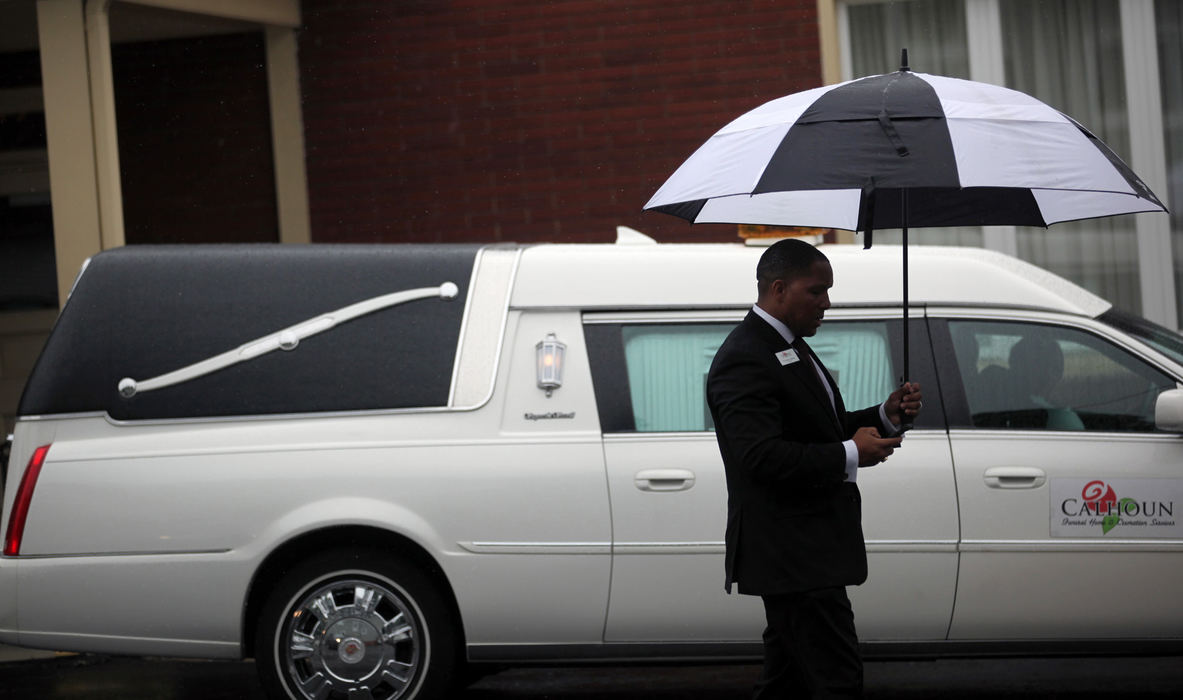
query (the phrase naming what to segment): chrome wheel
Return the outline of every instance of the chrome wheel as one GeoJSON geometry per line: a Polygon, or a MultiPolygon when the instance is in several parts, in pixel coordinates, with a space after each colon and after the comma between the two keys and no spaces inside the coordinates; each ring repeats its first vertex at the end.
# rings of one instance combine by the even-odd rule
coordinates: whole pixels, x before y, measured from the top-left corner
{"type": "Polygon", "coordinates": [[[372,548],[355,546],[321,552],[291,566],[280,578],[272,582],[255,619],[254,658],[264,688],[272,700],[442,700],[449,697],[463,666],[461,628],[454,608],[446,596],[447,584],[441,571],[422,558],[414,560],[372,548]]]}
{"type": "Polygon", "coordinates": [[[339,578],[313,588],[290,608],[279,635],[279,652],[287,681],[295,686],[291,690],[310,700],[328,700],[335,697],[354,699],[393,700],[409,696],[419,679],[429,646],[421,615],[409,598],[392,584],[361,578],[339,578]]]}

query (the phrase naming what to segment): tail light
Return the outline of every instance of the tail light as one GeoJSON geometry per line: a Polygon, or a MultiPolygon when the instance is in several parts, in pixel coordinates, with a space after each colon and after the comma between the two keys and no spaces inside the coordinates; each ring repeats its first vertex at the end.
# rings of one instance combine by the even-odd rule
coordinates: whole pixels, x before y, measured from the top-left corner
{"type": "Polygon", "coordinates": [[[44,445],[35,450],[22,477],[14,502],[8,525],[3,552],[4,556],[19,556],[26,521],[31,500],[36,484],[47,455],[50,445],[44,445]]]}

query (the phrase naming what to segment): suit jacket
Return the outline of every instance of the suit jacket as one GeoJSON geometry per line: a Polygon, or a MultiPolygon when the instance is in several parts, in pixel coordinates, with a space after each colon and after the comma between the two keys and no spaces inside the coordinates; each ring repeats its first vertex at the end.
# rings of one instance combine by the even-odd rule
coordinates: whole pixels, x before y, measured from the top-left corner
{"type": "Polygon", "coordinates": [[[789,348],[784,338],[763,319],[751,311],[719,348],[708,375],[707,398],[726,472],[728,491],[728,515],[726,533],[726,587],[737,581],[740,593],[762,595],[798,592],[818,588],[861,584],[866,579],[867,567],[861,524],[861,498],[856,484],[845,481],[846,452],[842,444],[862,426],[882,427],[877,406],[855,412],[846,411],[836,384],[825,372],[834,394],[836,413],[817,379],[816,371],[805,358],[783,366],[775,354],[789,348]]]}

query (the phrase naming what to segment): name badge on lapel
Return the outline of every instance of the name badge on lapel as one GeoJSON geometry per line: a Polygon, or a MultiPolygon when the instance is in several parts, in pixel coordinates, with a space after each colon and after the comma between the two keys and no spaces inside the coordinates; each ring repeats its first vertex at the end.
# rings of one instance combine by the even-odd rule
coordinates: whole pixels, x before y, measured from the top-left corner
{"type": "Polygon", "coordinates": [[[775,355],[779,362],[783,366],[789,365],[799,361],[798,353],[792,348],[775,353],[775,355]]]}

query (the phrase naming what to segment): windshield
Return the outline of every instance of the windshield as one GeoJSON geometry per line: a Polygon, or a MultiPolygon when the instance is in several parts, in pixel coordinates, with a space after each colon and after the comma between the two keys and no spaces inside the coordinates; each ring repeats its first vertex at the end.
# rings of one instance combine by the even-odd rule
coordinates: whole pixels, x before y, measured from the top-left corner
{"type": "Polygon", "coordinates": [[[1099,317],[1101,321],[1130,334],[1183,365],[1183,338],[1180,334],[1133,314],[1115,309],[1111,309],[1099,317]]]}

